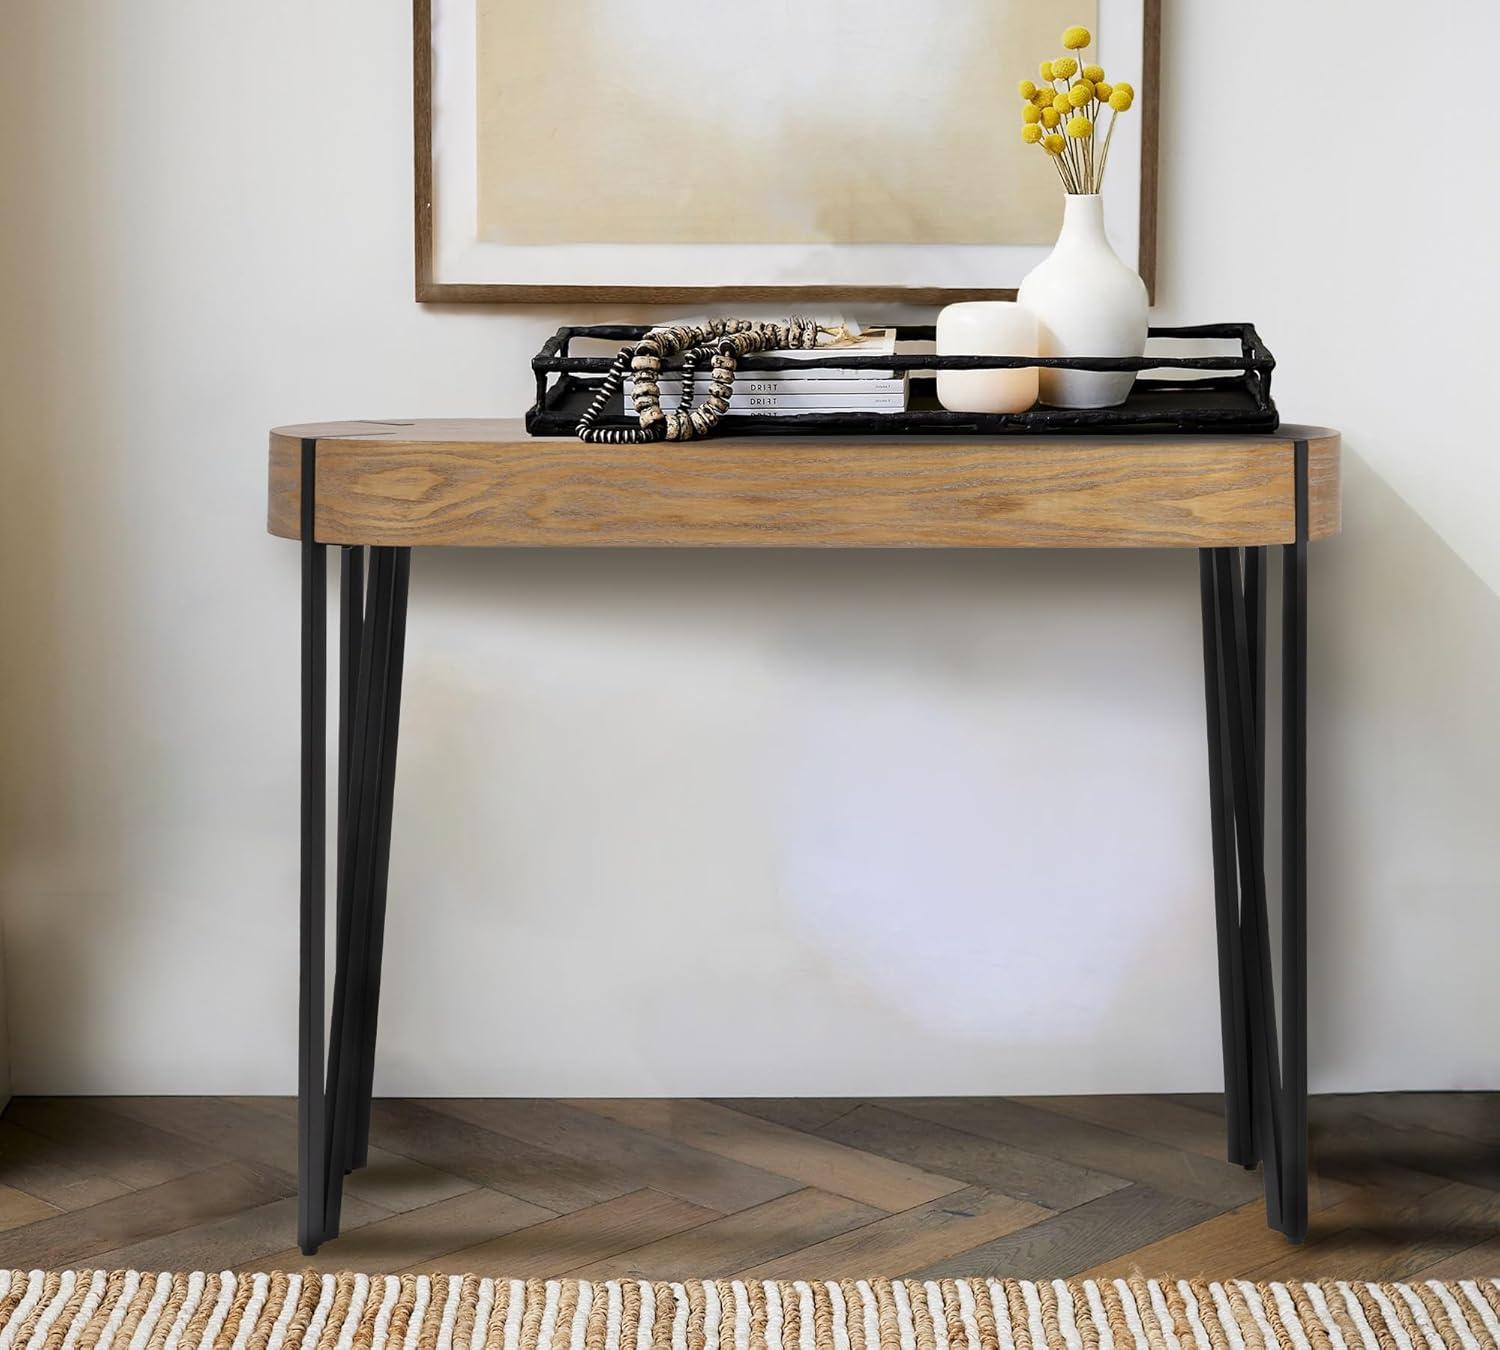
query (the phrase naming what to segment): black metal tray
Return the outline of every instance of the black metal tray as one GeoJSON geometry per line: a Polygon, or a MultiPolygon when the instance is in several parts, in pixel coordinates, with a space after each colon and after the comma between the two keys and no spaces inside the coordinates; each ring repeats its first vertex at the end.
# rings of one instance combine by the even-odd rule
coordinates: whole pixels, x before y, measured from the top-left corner
{"type": "MultiPolygon", "coordinates": [[[[1250,323],[1150,328],[1149,337],[1169,342],[1236,341],[1241,351],[1235,356],[1167,356],[1154,353],[1140,358],[941,357],[929,352],[855,357],[830,349],[826,357],[803,359],[754,354],[740,359],[740,371],[832,368],[913,371],[908,410],[888,413],[851,411],[783,416],[750,413],[725,415],[719,425],[723,434],[944,434],[1246,432],[1275,430],[1280,421],[1269,391],[1275,360],[1250,323]],[[1162,372],[1137,379],[1126,402],[1107,409],[1067,409],[1038,406],[1018,414],[951,413],[938,404],[932,372],[939,370],[1034,366],[1089,370],[1162,372]],[[1176,372],[1222,372],[1202,377],[1172,375],[1176,372]]],[[[560,327],[532,361],[538,394],[524,421],[529,433],[540,436],[572,435],[615,353],[581,356],[569,353],[574,340],[595,339],[620,345],[644,337],[650,328],[636,324],[560,327]]],[[[897,326],[898,343],[935,341],[934,326],[897,326]]],[[[601,415],[597,426],[625,428],[638,424],[622,410],[601,415]]]]}

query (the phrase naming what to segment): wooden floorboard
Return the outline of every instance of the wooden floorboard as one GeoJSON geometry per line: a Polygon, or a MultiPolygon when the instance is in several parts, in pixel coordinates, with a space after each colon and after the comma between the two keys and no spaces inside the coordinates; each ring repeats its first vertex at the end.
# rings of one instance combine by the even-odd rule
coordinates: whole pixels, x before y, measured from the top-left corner
{"type": "Polygon", "coordinates": [[[1128,1185],[1125,1180],[1037,1153],[1028,1152],[1000,1142],[872,1105],[863,1105],[819,1129],[819,1135],[858,1149],[905,1161],[926,1171],[962,1180],[1055,1211],[1070,1209],[1128,1185]]]}
{"type": "Polygon", "coordinates": [[[574,1277],[591,1279],[630,1278],[669,1280],[699,1277],[705,1267],[720,1271],[748,1269],[799,1252],[826,1239],[854,1231],[885,1216],[881,1211],[845,1198],[807,1188],[678,1233],[622,1251],[608,1260],[600,1261],[566,1272],[574,1277]]]}
{"type": "Polygon", "coordinates": [[[63,1210],[83,1209],[119,1195],[128,1194],[131,1188],[123,1183],[90,1171],[79,1170],[76,1155],[64,1146],[15,1125],[7,1116],[0,1118],[0,1181],[63,1210]]]}
{"type": "Polygon", "coordinates": [[[13,1100],[4,1117],[25,1130],[48,1139],[66,1151],[80,1169],[105,1176],[133,1190],[156,1185],[230,1161],[232,1155],[217,1147],[199,1144],[120,1115],[91,1099],[31,1099],[13,1100]]]}
{"type": "Polygon", "coordinates": [[[721,1215],[668,1195],[645,1189],[511,1233],[445,1253],[439,1261],[425,1263],[423,1268],[455,1273],[505,1270],[517,1278],[540,1278],[608,1259],[641,1243],[676,1233],[689,1232],[721,1215]]]}
{"type": "Polygon", "coordinates": [[[1011,1099],[893,1099],[889,1108],[930,1121],[1151,1187],[1157,1191],[1225,1208],[1244,1202],[1261,1192],[1259,1180],[1240,1169],[1135,1134],[1056,1113],[1011,1099]]]}
{"type": "Polygon", "coordinates": [[[1265,1278],[1462,1278],[1500,1275],[1500,1094],[1421,1094],[1318,1097],[1310,1107],[1313,1174],[1309,1241],[1296,1248],[1265,1227],[1259,1176],[1222,1160],[1222,1102],[1206,1095],[1001,1099],[407,1100],[376,1103],[369,1166],[347,1178],[343,1234],[310,1262],[295,1249],[295,1105],[284,1098],[17,1098],[0,1119],[0,1265],[237,1269],[473,1270],[482,1274],[600,1278],[942,1276],[1196,1275],[1265,1278]]]}
{"type": "Polygon", "coordinates": [[[286,1178],[242,1162],[232,1162],[140,1189],[84,1209],[62,1213],[0,1233],[0,1268],[53,1267],[91,1263],[98,1256],[146,1238],[157,1237],[285,1197],[293,1191],[286,1178]]]}
{"type": "Polygon", "coordinates": [[[1075,1274],[1101,1257],[1116,1257],[1213,1215],[1212,1207],[1200,1201],[1158,1192],[1142,1185],[1132,1185],[1059,1214],[1055,1214],[972,1249],[966,1249],[917,1272],[926,1278],[939,1279],[963,1274],[1032,1279],[1064,1278],[1075,1274]]]}
{"type": "Polygon", "coordinates": [[[0,1231],[27,1225],[43,1219],[53,1217],[62,1212],[60,1208],[25,1192],[0,1183],[0,1231]]]}
{"type": "MultiPolygon", "coordinates": [[[[217,1097],[144,1097],[107,1099],[107,1109],[188,1140],[222,1149],[239,1158],[295,1175],[297,1154],[295,1110],[282,1110],[280,1101],[256,1098],[245,1102],[217,1097]]],[[[389,1213],[424,1207],[474,1188],[475,1183],[374,1145],[370,1151],[371,1167],[349,1175],[344,1193],[389,1213]]]]}
{"type": "MultiPolygon", "coordinates": [[[[218,1220],[196,1224],[122,1245],[88,1258],[90,1265],[111,1269],[180,1270],[185,1268],[215,1271],[248,1267],[263,1268],[268,1258],[287,1247],[287,1234],[295,1231],[297,1199],[293,1196],[238,1211],[218,1220]]],[[[389,1216],[356,1198],[347,1196],[343,1202],[343,1220],[347,1229],[355,1229],[389,1216]]],[[[295,1264],[299,1268],[307,1263],[299,1257],[295,1264]]]]}
{"type": "Polygon", "coordinates": [[[931,1174],[881,1155],[849,1147],[706,1101],[672,1101],[629,1099],[584,1102],[582,1106],[616,1121],[760,1168],[889,1211],[899,1211],[963,1188],[961,1181],[931,1174]]]}
{"type": "Polygon", "coordinates": [[[1222,1118],[1191,1106],[1158,1097],[1135,1095],[1103,1096],[1080,1095],[1016,1099],[1021,1103],[1073,1119],[1090,1122],[1129,1135],[1218,1160],[1224,1157],[1225,1137],[1222,1118]]]}
{"type": "Polygon", "coordinates": [[[1050,1212],[1020,1200],[971,1186],[766,1262],[735,1273],[752,1278],[858,1278],[862,1276],[892,1276],[923,1267],[1044,1219],[1050,1212]]]}
{"type": "Polygon", "coordinates": [[[608,1119],[560,1101],[529,1099],[458,1099],[428,1102],[429,1106],[490,1130],[571,1159],[602,1174],[619,1177],[725,1214],[747,1209],[800,1189],[801,1182],[608,1119]]]}

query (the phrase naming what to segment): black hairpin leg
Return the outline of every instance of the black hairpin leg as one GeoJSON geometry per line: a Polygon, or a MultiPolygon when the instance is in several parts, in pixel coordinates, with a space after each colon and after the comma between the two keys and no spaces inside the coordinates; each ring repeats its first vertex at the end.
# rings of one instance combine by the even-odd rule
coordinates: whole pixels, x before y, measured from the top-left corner
{"type": "Polygon", "coordinates": [[[299,1040],[299,1246],[309,1256],[339,1231],[343,1175],[366,1161],[385,910],[410,558],[410,549],[371,548],[366,581],[363,549],[345,547],[341,556],[341,591],[337,833],[337,893],[334,994],[326,1079],[323,1070],[326,669],[326,547],[313,541],[316,443],[303,444],[303,669],[301,973],[299,1040]]]}
{"type": "Polygon", "coordinates": [[[325,915],[326,562],[324,546],[314,541],[314,487],[316,442],[304,439],[301,449],[301,814],[298,1097],[299,1245],[306,1255],[315,1252],[322,1237],[324,1222],[326,1124],[324,1107],[323,1054],[325,915]]]}
{"type": "MultiPolygon", "coordinates": [[[[338,777],[336,801],[337,823],[335,848],[336,870],[335,981],[329,1057],[329,1083],[337,1081],[339,1061],[352,1028],[348,1015],[348,986],[351,976],[349,958],[351,928],[355,920],[348,862],[351,829],[349,787],[356,768],[355,735],[365,607],[365,549],[345,546],[340,551],[339,696],[338,777]]],[[[329,1145],[325,1142],[325,1189],[333,1164],[329,1145]]],[[[336,1125],[331,1097],[324,1102],[330,1129],[336,1125]]]]}
{"type": "Polygon", "coordinates": [[[351,1016],[358,1028],[348,1057],[342,1063],[348,1074],[343,1118],[346,1122],[344,1170],[362,1167],[367,1163],[380,981],[381,975],[410,560],[410,549],[374,549],[370,579],[375,640],[370,644],[368,699],[360,729],[368,749],[359,787],[360,836],[350,842],[346,862],[357,901],[358,929],[352,936],[351,960],[360,975],[351,1016]]]}
{"type": "Polygon", "coordinates": [[[1282,823],[1283,883],[1282,887],[1283,1011],[1286,1027],[1283,1055],[1283,1081],[1285,1094],[1282,1208],[1286,1234],[1297,1241],[1306,1235],[1308,1220],[1307,1067],[1307,813],[1306,770],[1307,748],[1307,675],[1308,451],[1305,441],[1295,445],[1296,540],[1282,549],[1283,628],[1282,823]]]}
{"type": "Polygon", "coordinates": [[[1306,666],[1307,454],[1304,442],[1295,446],[1296,538],[1283,548],[1282,611],[1282,993],[1278,1018],[1270,950],[1264,836],[1266,550],[1213,549],[1200,551],[1211,812],[1229,1159],[1247,1166],[1264,1163],[1268,1223],[1298,1242],[1307,1230],[1306,950],[1306,666]]]}
{"type": "Polygon", "coordinates": [[[1202,607],[1212,850],[1215,892],[1221,1022],[1221,1043],[1224,1073],[1228,1161],[1252,1168],[1257,1160],[1250,1116],[1249,1044],[1245,1012],[1244,977],[1234,835],[1233,799],[1229,787],[1227,704],[1220,658],[1215,553],[1200,549],[1200,586],[1202,607]]]}

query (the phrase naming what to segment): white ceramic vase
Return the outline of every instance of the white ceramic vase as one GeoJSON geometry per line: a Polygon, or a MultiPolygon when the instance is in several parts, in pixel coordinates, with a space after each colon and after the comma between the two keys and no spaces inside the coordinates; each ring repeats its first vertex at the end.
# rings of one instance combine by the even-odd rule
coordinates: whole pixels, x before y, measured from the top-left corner
{"type": "MultiPolygon", "coordinates": [[[[1040,356],[1138,357],[1143,354],[1147,335],[1148,294],[1140,277],[1116,255],[1105,233],[1101,195],[1066,194],[1063,225],[1053,252],[1023,279],[1018,298],[1037,318],[1040,356]]],[[[1043,368],[1040,373],[1040,400],[1047,405],[1069,408],[1105,408],[1124,402],[1136,377],[1134,372],[1097,372],[1043,368]]]]}

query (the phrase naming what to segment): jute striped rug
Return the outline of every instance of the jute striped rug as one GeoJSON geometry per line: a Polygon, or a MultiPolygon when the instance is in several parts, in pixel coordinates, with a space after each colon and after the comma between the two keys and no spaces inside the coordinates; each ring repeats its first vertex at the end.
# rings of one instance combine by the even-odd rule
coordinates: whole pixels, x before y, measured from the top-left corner
{"type": "Polygon", "coordinates": [[[1152,1280],[1078,1281],[913,1280],[608,1282],[495,1280],[473,1276],[391,1276],[286,1274],[0,1271],[0,1350],[524,1350],[1043,1350],[1184,1350],[1191,1346],[1223,1350],[1438,1350],[1496,1350],[1500,1343],[1500,1288],[1495,1281],[1261,1283],[1152,1280]]]}

